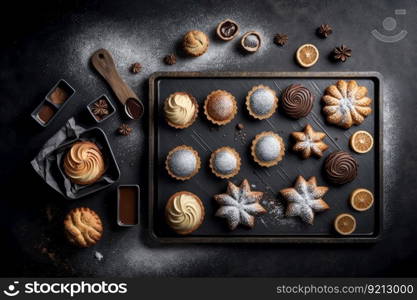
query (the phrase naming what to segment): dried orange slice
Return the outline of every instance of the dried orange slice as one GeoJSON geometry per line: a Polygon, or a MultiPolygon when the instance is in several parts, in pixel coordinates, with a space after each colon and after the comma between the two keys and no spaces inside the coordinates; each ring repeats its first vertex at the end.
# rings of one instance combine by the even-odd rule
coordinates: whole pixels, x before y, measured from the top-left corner
{"type": "Polygon", "coordinates": [[[355,210],[360,211],[365,211],[369,209],[373,204],[374,200],[374,197],[371,191],[368,190],[363,188],[358,188],[353,191],[350,197],[350,201],[351,205],[355,210]]]}
{"type": "Polygon", "coordinates": [[[354,217],[350,214],[344,213],[337,216],[334,222],[334,226],[337,232],[342,235],[348,235],[352,233],[356,228],[356,221],[354,217]]]}
{"type": "Polygon", "coordinates": [[[296,58],[298,63],[303,67],[307,68],[312,66],[318,61],[319,57],[319,52],[317,48],[312,44],[305,44],[301,46],[300,46],[296,52],[296,58]]]}
{"type": "Polygon", "coordinates": [[[351,136],[350,141],[350,145],[353,150],[358,153],[366,153],[370,151],[372,149],[374,142],[372,135],[369,132],[361,130],[356,132],[351,136]]]}

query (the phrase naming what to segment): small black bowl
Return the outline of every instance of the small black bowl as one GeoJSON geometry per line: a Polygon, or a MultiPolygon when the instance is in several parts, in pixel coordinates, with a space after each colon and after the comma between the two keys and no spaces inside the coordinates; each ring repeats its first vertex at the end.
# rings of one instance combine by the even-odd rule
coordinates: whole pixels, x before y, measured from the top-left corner
{"type": "Polygon", "coordinates": [[[100,123],[104,121],[110,117],[116,112],[116,108],[112,102],[111,103],[110,99],[104,94],[102,95],[91,102],[87,105],[87,109],[94,120],[98,123],[100,123]],[[93,109],[92,106],[98,101],[104,99],[108,104],[108,106],[109,114],[104,117],[101,119],[97,118],[97,116],[93,113],[93,109]]]}

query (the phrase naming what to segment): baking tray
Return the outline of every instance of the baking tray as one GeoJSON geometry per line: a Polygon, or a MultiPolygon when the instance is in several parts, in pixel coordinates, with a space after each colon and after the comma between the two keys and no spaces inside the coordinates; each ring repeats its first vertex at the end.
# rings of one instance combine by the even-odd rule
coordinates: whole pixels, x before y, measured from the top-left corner
{"type": "Polygon", "coordinates": [[[149,230],[152,237],[160,242],[173,243],[233,243],[237,242],[252,243],[304,243],[372,243],[380,239],[382,232],[383,213],[382,122],[382,76],[376,72],[214,72],[207,73],[192,72],[157,72],[149,78],[149,195],[149,230]],[[224,219],[213,216],[218,207],[213,199],[213,195],[225,192],[227,181],[217,178],[212,174],[208,165],[208,159],[212,151],[226,145],[233,147],[241,154],[242,166],[238,175],[230,180],[238,185],[246,177],[256,190],[264,191],[265,195],[261,203],[268,210],[267,214],[257,217],[255,226],[252,230],[241,227],[229,232],[224,219]],[[374,100],[372,104],[373,113],[359,126],[353,126],[347,130],[326,123],[321,111],[320,99],[326,87],[340,79],[354,80],[368,88],[369,96],[374,100]],[[309,88],[316,98],[312,112],[305,118],[294,120],[285,116],[279,108],[271,118],[262,121],[251,119],[244,105],[245,96],[253,86],[263,84],[273,88],[280,99],[283,90],[292,83],[299,83],[309,88]],[[298,218],[284,218],[285,204],[279,196],[279,190],[293,185],[297,175],[301,175],[305,177],[316,176],[320,185],[329,186],[330,191],[323,197],[332,209],[325,212],[316,214],[314,225],[305,224],[298,218]],[[193,192],[201,198],[206,208],[206,217],[199,229],[187,236],[180,236],[171,231],[165,222],[164,207],[170,195],[181,190],[193,192]],[[197,100],[200,106],[199,117],[191,127],[181,130],[172,129],[165,122],[162,107],[164,99],[175,91],[185,91],[192,94],[197,100]],[[286,145],[286,156],[277,166],[270,168],[261,168],[254,163],[250,155],[250,143],[257,133],[269,130],[275,131],[283,137],[286,145]],[[197,175],[185,182],[179,182],[169,177],[164,166],[166,156],[170,149],[182,144],[189,145],[198,151],[202,160],[202,167],[197,175]],[[212,90],[223,89],[232,93],[238,101],[238,113],[233,121],[225,126],[217,127],[207,121],[202,111],[204,99],[212,90]],[[326,157],[332,152],[340,149],[348,151],[356,158],[359,164],[359,174],[353,182],[340,186],[334,186],[325,180],[322,171],[322,166],[326,157]],[[321,159],[311,158],[303,161],[296,153],[291,151],[290,132],[302,130],[308,122],[317,130],[326,132],[328,136],[324,141],[330,146],[321,159]],[[373,207],[365,212],[357,212],[351,208],[348,202],[349,194],[357,187],[369,188],[374,194],[375,200],[373,207]],[[368,130],[374,137],[374,148],[366,154],[356,154],[351,151],[348,144],[350,136],[357,130],[368,130]],[[333,221],[338,214],[347,212],[353,214],[357,221],[357,229],[351,236],[339,236],[333,229],[333,221]],[[235,129],[238,123],[244,124],[246,136],[235,129]]]}

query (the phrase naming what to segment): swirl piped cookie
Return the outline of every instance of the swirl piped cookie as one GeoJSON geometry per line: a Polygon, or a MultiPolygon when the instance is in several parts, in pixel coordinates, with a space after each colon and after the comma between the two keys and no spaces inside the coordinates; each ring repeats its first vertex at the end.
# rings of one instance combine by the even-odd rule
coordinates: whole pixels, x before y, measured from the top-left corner
{"type": "Polygon", "coordinates": [[[101,152],[97,145],[88,141],[81,141],[73,144],[65,156],[63,164],[65,173],[72,183],[82,185],[86,185],[94,183],[101,178],[105,170],[105,163],[101,152]]]}
{"type": "Polygon", "coordinates": [[[324,166],[324,170],[328,180],[334,184],[342,185],[352,181],[356,178],[358,170],[358,164],[356,160],[352,155],[347,152],[343,151],[335,151],[328,156],[325,161],[324,166]]]}
{"type": "Polygon", "coordinates": [[[193,232],[198,229],[204,220],[205,212],[204,206],[202,202],[199,197],[192,193],[187,191],[181,191],[172,195],[169,199],[166,205],[165,209],[165,213],[166,221],[170,228],[177,233],[183,235],[189,234],[193,232]]]}
{"type": "Polygon", "coordinates": [[[168,124],[172,127],[179,129],[183,129],[188,127],[193,124],[197,117],[198,113],[198,104],[195,98],[191,94],[184,92],[177,92],[172,94],[165,100],[164,105],[164,109],[165,119],[168,124]]]}
{"type": "Polygon", "coordinates": [[[311,93],[309,89],[299,84],[293,84],[286,88],[283,94],[281,101],[281,106],[285,113],[290,117],[295,119],[299,119],[306,116],[311,112],[313,105],[314,101],[314,97],[311,93]]]}
{"type": "Polygon", "coordinates": [[[366,117],[372,113],[371,105],[372,99],[367,96],[368,91],[365,86],[359,86],[356,81],[352,80],[348,82],[340,79],[337,83],[326,88],[325,94],[322,98],[323,105],[323,112],[326,116],[328,122],[346,129],[351,127],[353,125],[358,125],[362,123],[366,117]]]}

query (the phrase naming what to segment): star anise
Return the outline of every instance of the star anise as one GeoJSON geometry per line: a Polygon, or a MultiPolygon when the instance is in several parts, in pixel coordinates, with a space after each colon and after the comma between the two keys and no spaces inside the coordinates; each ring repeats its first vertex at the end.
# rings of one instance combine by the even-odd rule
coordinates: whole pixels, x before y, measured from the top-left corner
{"type": "Polygon", "coordinates": [[[317,33],[320,37],[324,38],[327,38],[333,32],[332,27],[328,24],[323,24],[317,29],[317,33]]]}
{"type": "Polygon", "coordinates": [[[176,62],[176,56],[173,54],[169,54],[165,56],[164,59],[164,63],[168,65],[174,65],[176,62]]]}
{"type": "Polygon", "coordinates": [[[108,105],[107,101],[103,99],[100,99],[93,104],[92,109],[93,114],[98,117],[101,118],[109,114],[108,105]]]}
{"type": "Polygon", "coordinates": [[[119,134],[126,136],[127,136],[131,133],[132,129],[133,128],[131,128],[126,124],[122,124],[118,129],[119,134]]]}
{"type": "Polygon", "coordinates": [[[274,43],[279,46],[281,46],[285,45],[288,41],[288,35],[284,34],[276,34],[274,38],[274,43]]]}
{"type": "Polygon", "coordinates": [[[335,47],[333,51],[333,58],[338,61],[345,62],[352,54],[352,50],[345,45],[342,44],[340,47],[335,47]]]}
{"type": "Polygon", "coordinates": [[[135,74],[140,72],[142,68],[141,64],[137,62],[133,64],[132,64],[130,69],[132,73],[134,73],[135,74]]]}

